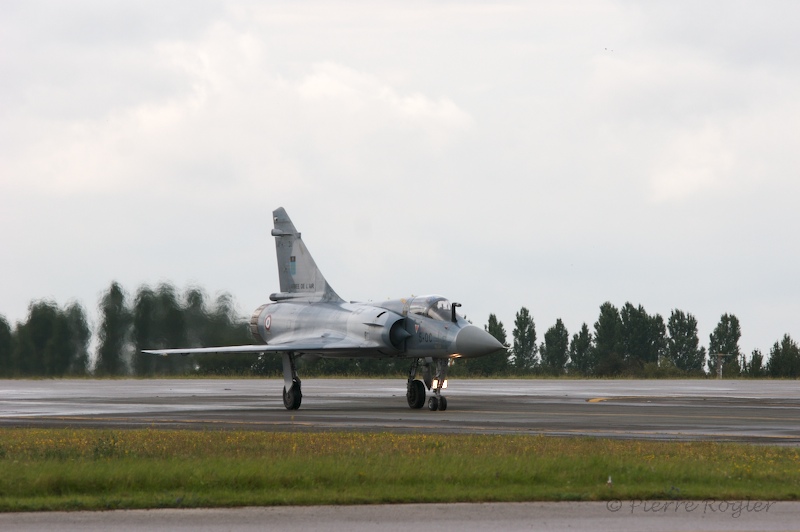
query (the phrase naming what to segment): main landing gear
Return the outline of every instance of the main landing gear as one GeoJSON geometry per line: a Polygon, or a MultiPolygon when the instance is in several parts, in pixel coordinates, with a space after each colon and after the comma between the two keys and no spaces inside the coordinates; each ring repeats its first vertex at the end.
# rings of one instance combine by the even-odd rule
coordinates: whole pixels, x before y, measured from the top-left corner
{"type": "Polygon", "coordinates": [[[448,385],[446,377],[449,360],[445,358],[437,359],[428,358],[424,359],[414,359],[409,370],[407,385],[407,399],[409,407],[413,409],[420,409],[424,406],[426,397],[426,388],[435,394],[428,399],[428,408],[432,411],[438,410],[443,411],[447,409],[447,398],[441,395],[441,391],[448,385]],[[422,365],[422,379],[417,379],[417,373],[420,365],[422,365]],[[435,378],[431,374],[431,367],[435,363],[435,378]]]}
{"type": "Polygon", "coordinates": [[[301,382],[297,374],[295,362],[293,353],[283,353],[283,370],[284,380],[283,399],[284,405],[287,410],[296,410],[300,407],[302,399],[301,382]]]}

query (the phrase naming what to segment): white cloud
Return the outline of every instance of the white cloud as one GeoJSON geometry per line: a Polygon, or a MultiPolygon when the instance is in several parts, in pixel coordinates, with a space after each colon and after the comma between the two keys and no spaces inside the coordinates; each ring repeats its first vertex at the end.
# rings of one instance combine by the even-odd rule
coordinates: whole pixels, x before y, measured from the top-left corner
{"type": "Polygon", "coordinates": [[[54,193],[77,192],[84,190],[127,191],[144,187],[170,194],[190,183],[256,183],[266,175],[297,176],[305,159],[323,157],[328,165],[343,165],[357,176],[355,157],[362,145],[379,141],[387,149],[392,144],[415,142],[418,149],[436,152],[453,143],[474,125],[471,117],[448,97],[429,97],[419,91],[402,91],[375,75],[332,62],[313,64],[292,78],[266,61],[262,42],[253,36],[218,23],[198,42],[166,42],[155,45],[150,58],[160,71],[171,69],[170,76],[183,79],[177,90],[154,99],[108,106],[99,118],[55,122],[44,117],[24,122],[29,131],[23,152],[7,155],[3,163],[10,175],[27,175],[18,185],[54,193]],[[224,176],[211,176],[217,169],[228,173],[224,176]]]}

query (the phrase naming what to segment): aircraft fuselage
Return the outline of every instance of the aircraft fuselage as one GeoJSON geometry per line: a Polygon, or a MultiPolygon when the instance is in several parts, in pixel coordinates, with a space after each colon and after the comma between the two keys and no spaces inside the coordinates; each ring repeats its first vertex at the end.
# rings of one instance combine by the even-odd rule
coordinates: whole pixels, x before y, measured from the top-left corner
{"type": "MultiPolygon", "coordinates": [[[[294,345],[313,338],[326,345],[325,356],[332,357],[369,356],[375,357],[448,358],[476,356],[474,342],[465,343],[466,336],[481,337],[486,334],[453,312],[450,302],[440,296],[423,296],[414,298],[391,300],[379,303],[356,303],[322,302],[311,304],[287,300],[264,304],[253,313],[250,322],[251,333],[257,342],[273,346],[285,344],[294,345]],[[337,345],[357,346],[357,353],[347,348],[337,349],[337,345]],[[468,331],[459,336],[463,329],[468,331]]],[[[304,351],[301,347],[294,347],[294,351],[301,355],[304,351]]]]}

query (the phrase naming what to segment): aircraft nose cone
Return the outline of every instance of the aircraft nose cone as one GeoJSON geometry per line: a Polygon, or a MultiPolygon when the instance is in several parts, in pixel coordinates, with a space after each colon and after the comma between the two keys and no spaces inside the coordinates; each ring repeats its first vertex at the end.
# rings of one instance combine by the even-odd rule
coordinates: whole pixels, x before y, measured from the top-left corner
{"type": "Polygon", "coordinates": [[[470,325],[463,328],[457,333],[455,341],[455,352],[463,357],[477,357],[489,354],[505,348],[502,344],[487,332],[474,325],[470,325]]]}

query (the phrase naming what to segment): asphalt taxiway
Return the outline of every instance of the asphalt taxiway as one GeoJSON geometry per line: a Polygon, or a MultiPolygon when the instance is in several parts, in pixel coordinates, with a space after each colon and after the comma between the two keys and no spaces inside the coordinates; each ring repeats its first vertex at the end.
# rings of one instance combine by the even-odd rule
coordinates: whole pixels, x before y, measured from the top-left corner
{"type": "Polygon", "coordinates": [[[0,529],[21,532],[47,530],[51,532],[98,532],[110,530],[117,532],[142,531],[153,532],[183,530],[198,532],[223,530],[232,531],[294,531],[321,530],[333,532],[416,531],[480,531],[539,530],[551,532],[590,530],[594,532],[727,531],[777,531],[796,530],[800,503],[765,501],[708,501],[702,501],[546,502],[514,503],[468,503],[243,508],[234,509],[148,510],[0,514],[0,529]]]}
{"type": "Polygon", "coordinates": [[[351,430],[451,433],[500,433],[591,436],[618,438],[678,440],[723,440],[795,445],[800,444],[800,385],[795,381],[739,380],[452,380],[446,393],[449,408],[445,411],[412,410],[406,405],[404,380],[381,379],[310,379],[303,380],[303,403],[298,411],[286,411],[281,401],[282,381],[277,379],[32,380],[0,380],[0,426],[140,427],[185,428],[232,428],[280,431],[305,430],[351,430]]]}

